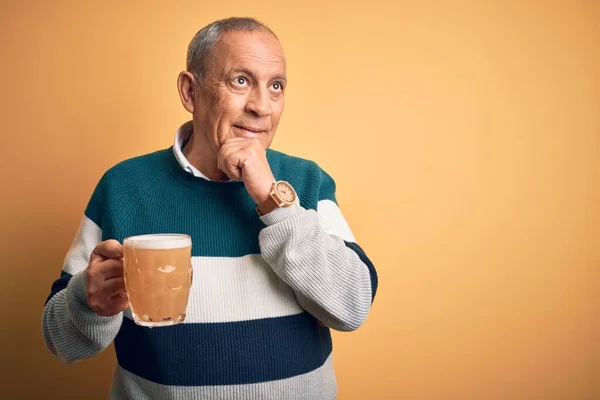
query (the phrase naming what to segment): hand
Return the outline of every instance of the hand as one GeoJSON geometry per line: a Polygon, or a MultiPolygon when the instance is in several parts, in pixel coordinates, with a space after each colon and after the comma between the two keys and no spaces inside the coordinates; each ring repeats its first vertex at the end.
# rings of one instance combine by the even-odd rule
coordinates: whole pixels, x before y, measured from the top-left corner
{"type": "Polygon", "coordinates": [[[228,176],[232,179],[242,179],[250,197],[254,200],[256,204],[260,204],[265,201],[268,197],[275,179],[268,163],[266,156],[266,151],[258,139],[238,138],[233,138],[225,142],[218,153],[218,167],[228,176]]]}
{"type": "Polygon", "coordinates": [[[127,309],[129,305],[126,294],[123,273],[123,247],[117,240],[108,240],[98,244],[91,254],[89,264],[87,268],[87,287],[88,303],[93,310],[100,316],[113,316],[127,309]]]}

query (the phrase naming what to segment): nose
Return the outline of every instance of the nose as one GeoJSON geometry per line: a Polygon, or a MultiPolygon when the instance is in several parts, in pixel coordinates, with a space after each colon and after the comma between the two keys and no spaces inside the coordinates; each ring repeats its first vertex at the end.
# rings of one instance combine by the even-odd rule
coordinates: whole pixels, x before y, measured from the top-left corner
{"type": "Polygon", "coordinates": [[[253,88],[246,104],[246,111],[252,114],[257,117],[263,117],[271,115],[271,108],[269,99],[267,93],[259,88],[253,88]]]}

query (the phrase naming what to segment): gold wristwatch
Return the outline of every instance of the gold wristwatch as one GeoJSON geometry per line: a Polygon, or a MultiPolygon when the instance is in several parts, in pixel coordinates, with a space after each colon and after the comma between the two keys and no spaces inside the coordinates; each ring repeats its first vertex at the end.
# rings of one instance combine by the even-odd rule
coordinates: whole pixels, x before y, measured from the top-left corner
{"type": "Polygon", "coordinates": [[[261,216],[265,215],[278,208],[291,206],[297,200],[297,195],[293,187],[287,181],[278,181],[273,183],[271,190],[267,199],[256,207],[257,213],[261,216]]]}

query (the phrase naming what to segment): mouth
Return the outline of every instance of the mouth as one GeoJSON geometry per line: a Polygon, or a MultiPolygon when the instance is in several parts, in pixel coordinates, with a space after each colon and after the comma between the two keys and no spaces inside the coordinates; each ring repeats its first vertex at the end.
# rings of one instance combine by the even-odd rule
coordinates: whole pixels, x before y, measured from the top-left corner
{"type": "Polygon", "coordinates": [[[245,126],[237,125],[233,125],[233,126],[237,131],[241,133],[241,136],[251,138],[255,138],[262,134],[266,132],[266,130],[258,127],[245,126]]]}

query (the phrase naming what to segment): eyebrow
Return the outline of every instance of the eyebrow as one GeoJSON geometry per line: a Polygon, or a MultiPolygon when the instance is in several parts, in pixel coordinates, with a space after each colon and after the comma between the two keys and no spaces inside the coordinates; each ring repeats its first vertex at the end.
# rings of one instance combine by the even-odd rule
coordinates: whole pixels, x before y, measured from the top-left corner
{"type": "MultiPolygon", "coordinates": [[[[256,76],[250,70],[243,68],[237,68],[239,69],[234,69],[230,72],[233,74],[234,73],[242,73],[249,76],[250,77],[255,81],[257,80],[256,76]]],[[[277,74],[272,78],[269,80],[279,80],[283,81],[284,84],[287,83],[287,77],[281,74],[277,74]]]]}

